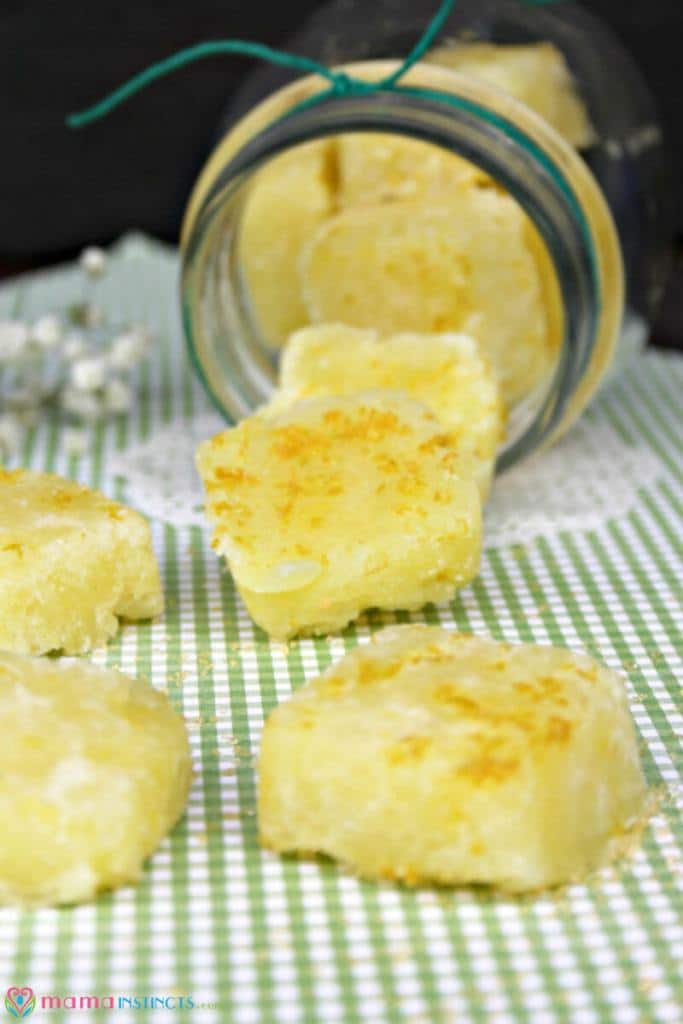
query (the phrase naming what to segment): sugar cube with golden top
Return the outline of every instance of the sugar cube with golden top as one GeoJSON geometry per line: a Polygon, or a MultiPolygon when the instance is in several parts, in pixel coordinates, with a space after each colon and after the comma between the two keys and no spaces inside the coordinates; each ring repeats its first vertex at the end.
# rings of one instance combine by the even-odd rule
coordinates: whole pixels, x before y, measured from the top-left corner
{"type": "Polygon", "coordinates": [[[262,734],[260,758],[259,823],[262,844],[280,852],[324,853],[340,860],[365,877],[449,884],[485,883],[516,893],[581,880],[624,848],[624,834],[644,816],[647,793],[622,679],[584,654],[543,646],[507,644],[428,626],[408,625],[386,628],[301,689],[271,714],[262,734]]]}
{"type": "Polygon", "coordinates": [[[476,574],[480,550],[480,499],[475,483],[461,473],[456,452],[442,426],[430,410],[402,393],[370,391],[346,396],[313,398],[296,403],[276,416],[256,415],[201,445],[197,460],[207,493],[207,513],[214,526],[213,546],[227,560],[238,588],[255,622],[275,638],[339,630],[368,607],[415,609],[428,602],[448,599],[476,574]]]}

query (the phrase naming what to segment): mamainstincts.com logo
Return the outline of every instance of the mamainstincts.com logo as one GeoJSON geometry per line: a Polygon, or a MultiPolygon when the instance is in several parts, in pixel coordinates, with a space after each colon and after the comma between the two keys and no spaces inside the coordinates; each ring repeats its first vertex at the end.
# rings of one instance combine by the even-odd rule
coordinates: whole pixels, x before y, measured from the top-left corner
{"type": "Polygon", "coordinates": [[[218,1009],[220,1005],[214,1002],[199,1001],[191,995],[120,995],[108,994],[104,995],[74,994],[59,995],[47,994],[36,996],[30,987],[21,988],[13,986],[6,991],[5,1002],[5,1009],[11,1019],[23,1019],[29,1017],[35,1009],[51,1011],[78,1010],[88,1011],[104,1009],[154,1010],[158,1009],[175,1010],[208,1009],[218,1009]]]}
{"type": "Polygon", "coordinates": [[[5,1008],[10,1017],[20,1019],[29,1017],[35,1008],[36,1002],[36,998],[31,988],[29,987],[20,988],[13,986],[7,989],[5,999],[5,1008]]]}

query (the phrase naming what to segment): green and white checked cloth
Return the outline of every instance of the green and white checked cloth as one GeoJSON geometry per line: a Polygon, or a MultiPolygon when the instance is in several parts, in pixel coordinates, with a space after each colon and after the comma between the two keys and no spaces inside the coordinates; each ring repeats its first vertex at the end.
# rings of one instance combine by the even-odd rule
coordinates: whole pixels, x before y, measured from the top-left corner
{"type": "MultiPolygon", "coordinates": [[[[278,645],[253,627],[208,543],[208,530],[190,517],[184,525],[161,506],[151,521],[167,598],[167,614],[153,625],[130,625],[93,660],[148,677],[188,719],[197,773],[186,817],[153,857],[139,886],[103,895],[94,905],[34,912],[0,909],[0,1008],[8,986],[31,986],[39,1001],[32,1019],[180,1022],[384,1022],[642,1024],[683,1021],[680,818],[669,798],[646,832],[643,847],[628,864],[551,896],[517,902],[482,891],[416,890],[361,882],[329,862],[305,862],[261,852],[257,843],[255,758],[264,717],[293,690],[394,615],[373,615],[340,637],[278,645]],[[59,997],[114,997],[116,1010],[45,1009],[44,995],[59,997]],[[175,1009],[181,995],[195,1006],[175,1009]],[[151,1008],[153,999],[167,1001],[166,1008],[151,1008]]],[[[683,359],[650,353],[631,364],[601,397],[565,443],[503,481],[489,508],[490,538],[478,580],[450,603],[411,617],[513,641],[536,641],[586,649],[626,674],[648,781],[674,792],[679,757],[681,654],[683,359]],[[531,509],[547,502],[552,514],[527,538],[512,544],[495,522],[532,488],[531,509]]],[[[130,415],[93,429],[87,454],[77,459],[64,451],[60,422],[48,417],[27,434],[20,463],[68,474],[149,511],[126,475],[126,455],[157,436],[155,474],[172,479],[181,451],[164,440],[169,430],[186,439],[212,414],[184,354],[178,313],[176,253],[134,236],[118,246],[97,297],[115,320],[145,319],[159,335],[153,358],[140,372],[138,402],[130,415]]],[[[0,317],[18,309],[27,318],[80,298],[81,276],[70,266],[0,288],[0,317]]],[[[198,485],[190,484],[182,500],[202,503],[198,485]]]]}

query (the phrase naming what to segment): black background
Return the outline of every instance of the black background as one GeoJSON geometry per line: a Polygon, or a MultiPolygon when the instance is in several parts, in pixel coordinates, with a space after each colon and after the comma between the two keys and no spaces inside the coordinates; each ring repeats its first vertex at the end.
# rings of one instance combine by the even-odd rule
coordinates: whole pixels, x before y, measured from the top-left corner
{"type": "MultiPolygon", "coordinates": [[[[88,242],[106,243],[133,226],[174,241],[188,191],[212,143],[225,106],[253,62],[240,58],[216,58],[194,65],[153,86],[102,121],[85,130],[71,131],[64,126],[64,115],[89,104],[138,70],[182,47],[207,39],[239,36],[279,45],[317,5],[315,0],[293,0],[276,4],[269,0],[189,0],[154,3],[149,0],[93,0],[88,3],[5,0],[0,5],[0,266],[4,274],[64,257],[88,242]]],[[[670,151],[677,198],[676,229],[683,235],[683,82],[681,52],[683,40],[683,2],[676,0],[591,0],[583,5],[609,23],[635,57],[658,100],[670,151]]],[[[433,13],[437,0],[425,0],[425,21],[433,13]]]]}

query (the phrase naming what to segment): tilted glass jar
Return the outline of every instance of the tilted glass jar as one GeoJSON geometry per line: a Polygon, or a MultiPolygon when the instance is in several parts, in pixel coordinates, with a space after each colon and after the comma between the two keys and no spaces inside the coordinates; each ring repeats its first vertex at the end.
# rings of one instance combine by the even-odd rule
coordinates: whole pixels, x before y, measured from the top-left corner
{"type": "MultiPolygon", "coordinates": [[[[424,140],[467,159],[493,178],[521,205],[544,241],[554,269],[559,303],[552,313],[563,342],[552,377],[509,411],[507,436],[497,464],[501,469],[553,441],[575,420],[595,392],[613,358],[620,335],[626,343],[643,334],[654,296],[637,273],[637,262],[627,265],[631,311],[624,319],[624,272],[618,236],[608,201],[584,158],[531,109],[483,80],[430,64],[419,64],[401,79],[401,90],[334,96],[308,106],[311,97],[327,86],[319,76],[301,79],[276,91],[242,117],[222,139],[201,174],[188,205],[183,231],[182,305],[185,330],[194,362],[216,404],[230,420],[240,419],[268,399],[276,380],[278,353],[265,343],[246,296],[238,243],[241,217],[258,170],[281,153],[315,139],[357,132],[384,132],[424,140]]],[[[342,68],[350,78],[377,82],[399,67],[396,61],[367,61],[342,68]]],[[[612,138],[612,161],[628,155],[627,145],[618,150],[612,138]]],[[[630,244],[622,229],[622,244],[628,261],[630,244]]],[[[501,0],[498,6],[517,7],[513,0],[501,0]]],[[[613,169],[606,182],[620,178],[613,169]]],[[[599,118],[594,123],[598,133],[603,129],[599,118]]]]}

